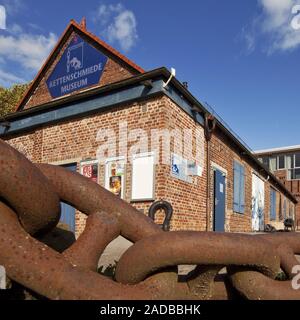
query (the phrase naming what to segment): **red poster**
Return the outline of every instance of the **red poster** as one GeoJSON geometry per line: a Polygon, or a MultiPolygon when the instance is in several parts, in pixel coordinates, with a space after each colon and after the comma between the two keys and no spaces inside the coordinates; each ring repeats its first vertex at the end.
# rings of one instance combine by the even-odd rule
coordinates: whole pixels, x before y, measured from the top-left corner
{"type": "Polygon", "coordinates": [[[88,178],[97,183],[98,181],[98,165],[96,164],[92,164],[90,165],[83,165],[82,168],[82,175],[88,178]]]}

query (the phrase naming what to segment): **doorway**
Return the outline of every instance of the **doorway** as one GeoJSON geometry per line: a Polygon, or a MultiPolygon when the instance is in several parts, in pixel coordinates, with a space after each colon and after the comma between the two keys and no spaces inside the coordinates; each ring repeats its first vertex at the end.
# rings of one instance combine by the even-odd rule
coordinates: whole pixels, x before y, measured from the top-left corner
{"type": "Polygon", "coordinates": [[[214,209],[213,230],[216,232],[225,232],[225,220],[226,198],[226,175],[221,171],[215,168],[214,173],[214,209]]]}
{"type": "MultiPolygon", "coordinates": [[[[60,223],[68,226],[69,231],[75,233],[75,208],[74,208],[66,203],[62,202],[61,203],[61,214],[60,223]]],[[[76,172],[77,165],[75,164],[69,164],[65,165],[63,165],[61,166],[73,172],[76,172]]]]}

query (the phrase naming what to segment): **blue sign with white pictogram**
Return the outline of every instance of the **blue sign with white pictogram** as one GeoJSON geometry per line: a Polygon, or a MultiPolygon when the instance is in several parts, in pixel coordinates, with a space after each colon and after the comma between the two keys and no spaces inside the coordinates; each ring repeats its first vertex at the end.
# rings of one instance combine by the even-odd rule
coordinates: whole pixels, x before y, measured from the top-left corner
{"type": "Polygon", "coordinates": [[[185,159],[178,155],[174,154],[172,154],[171,157],[171,176],[177,179],[187,182],[191,183],[191,177],[189,177],[188,172],[188,160],[185,159]]]}
{"type": "Polygon", "coordinates": [[[173,163],[172,166],[172,170],[173,174],[179,175],[179,169],[178,165],[173,163]]]}
{"type": "Polygon", "coordinates": [[[60,60],[47,80],[47,85],[50,93],[53,98],[57,98],[88,87],[98,84],[101,77],[108,58],[98,50],[85,41],[77,35],[75,35],[63,54],[60,60]]]}

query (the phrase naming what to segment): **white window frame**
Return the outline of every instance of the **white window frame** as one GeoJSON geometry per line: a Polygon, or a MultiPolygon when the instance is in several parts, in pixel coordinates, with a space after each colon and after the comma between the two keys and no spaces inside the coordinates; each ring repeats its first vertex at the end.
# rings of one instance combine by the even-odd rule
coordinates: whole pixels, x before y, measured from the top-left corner
{"type": "Polygon", "coordinates": [[[284,155],[278,155],[277,158],[277,170],[286,170],[286,156],[284,155]],[[278,159],[281,157],[285,158],[284,159],[284,167],[282,168],[279,167],[280,160],[278,159]]]}

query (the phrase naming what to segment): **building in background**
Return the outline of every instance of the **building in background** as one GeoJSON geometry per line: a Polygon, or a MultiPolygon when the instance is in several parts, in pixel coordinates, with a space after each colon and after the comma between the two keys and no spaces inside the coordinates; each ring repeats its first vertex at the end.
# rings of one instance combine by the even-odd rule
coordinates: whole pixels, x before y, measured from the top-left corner
{"type": "MultiPolygon", "coordinates": [[[[165,67],[147,72],[88,31],[84,21],[80,25],[72,20],[21,101],[15,113],[6,116],[0,124],[0,137],[23,153],[34,162],[40,162],[63,166],[69,170],[78,172],[98,183],[119,197],[130,203],[145,215],[154,201],[163,199],[172,204],[174,211],[171,223],[171,230],[181,230],[242,232],[263,231],[265,225],[271,223],[282,229],[284,216],[293,216],[296,199],[285,187],[253,154],[249,149],[222,120],[214,115],[188,91],[187,86],[178,81],[165,67]],[[280,198],[287,208],[284,214],[276,208],[280,198]],[[103,146],[109,147],[102,162],[99,158],[103,146]],[[162,155],[162,150],[170,148],[168,153],[162,155]]],[[[62,220],[78,237],[85,225],[85,216],[67,204],[62,204],[62,220]]]]}
{"type": "MultiPolygon", "coordinates": [[[[295,145],[297,146],[293,146],[256,151],[255,154],[262,163],[272,172],[276,175],[276,176],[295,197],[299,202],[300,198],[300,145],[295,145]]],[[[298,226],[300,223],[300,205],[297,203],[296,210],[296,220],[298,226]]],[[[283,215],[285,216],[288,209],[286,206],[284,201],[281,201],[282,205],[280,209],[283,215]]]]}

